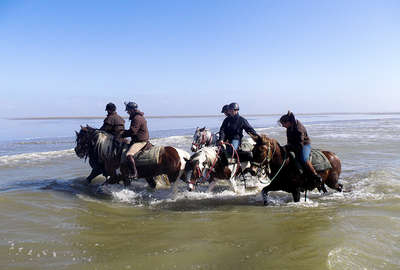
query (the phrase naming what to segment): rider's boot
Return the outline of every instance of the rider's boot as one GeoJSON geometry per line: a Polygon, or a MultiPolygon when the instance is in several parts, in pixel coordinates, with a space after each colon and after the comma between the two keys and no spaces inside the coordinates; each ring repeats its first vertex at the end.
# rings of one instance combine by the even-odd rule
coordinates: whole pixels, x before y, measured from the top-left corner
{"type": "Polygon", "coordinates": [[[135,163],[135,161],[132,155],[128,155],[127,158],[129,162],[130,168],[128,178],[131,179],[137,179],[138,177],[137,169],[135,163]]]}
{"type": "Polygon", "coordinates": [[[305,166],[307,170],[307,175],[310,181],[311,180],[313,184],[313,187],[318,187],[316,188],[320,189],[322,185],[322,179],[320,175],[318,175],[310,160],[307,160],[306,164],[305,162],[305,166]]]}

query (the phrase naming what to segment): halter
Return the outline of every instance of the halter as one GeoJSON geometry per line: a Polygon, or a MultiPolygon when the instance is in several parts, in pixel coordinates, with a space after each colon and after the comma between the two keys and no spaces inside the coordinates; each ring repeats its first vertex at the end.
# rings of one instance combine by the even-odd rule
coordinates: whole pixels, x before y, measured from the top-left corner
{"type": "MultiPolygon", "coordinates": [[[[269,175],[271,172],[270,166],[270,162],[272,159],[275,153],[275,148],[274,146],[274,150],[271,154],[271,144],[269,140],[268,143],[268,148],[267,146],[268,152],[266,156],[261,163],[253,162],[251,164],[256,166],[262,169],[265,168],[268,172],[269,175]],[[263,162],[264,164],[266,160],[268,162],[267,165],[263,165],[263,162]]],[[[270,181],[272,182],[278,175],[283,167],[285,163],[286,157],[286,152],[285,150],[285,155],[282,164],[277,172],[272,178],[270,181]]]]}
{"type": "MultiPolygon", "coordinates": [[[[217,161],[219,158],[219,156],[222,146],[219,146],[216,155],[216,157],[213,163],[209,169],[205,177],[200,177],[204,174],[203,173],[200,169],[198,165],[196,168],[197,172],[198,172],[200,181],[197,180],[197,178],[193,184],[196,184],[200,182],[204,182],[208,179],[209,179],[211,173],[215,166],[217,161]]],[[[228,145],[232,147],[233,151],[232,156],[232,158],[236,155],[238,165],[235,173],[233,174],[236,176],[240,168],[240,161],[239,156],[236,150],[233,146],[233,145],[229,143],[223,142],[222,144],[228,145]]],[[[204,167],[203,171],[205,169],[204,167]]]]}

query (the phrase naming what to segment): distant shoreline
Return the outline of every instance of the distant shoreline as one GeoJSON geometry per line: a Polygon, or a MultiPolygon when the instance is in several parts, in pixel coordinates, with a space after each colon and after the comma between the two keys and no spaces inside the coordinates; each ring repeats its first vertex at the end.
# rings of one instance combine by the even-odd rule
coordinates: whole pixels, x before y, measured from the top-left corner
{"type": "MultiPolygon", "coordinates": [[[[65,116],[43,117],[16,117],[2,118],[9,120],[58,120],[89,119],[104,119],[106,116],[65,116]]],[[[353,112],[346,112],[334,113],[298,113],[295,115],[361,115],[374,114],[381,115],[400,114],[400,112],[357,112],[351,113],[353,112]]],[[[217,115],[165,115],[159,116],[145,115],[146,118],[151,119],[160,119],[183,118],[208,118],[223,117],[222,113],[217,115]]],[[[271,114],[243,114],[243,116],[248,117],[276,116],[280,116],[282,114],[273,113],[271,114]]],[[[129,118],[128,117],[123,118],[129,118]]]]}

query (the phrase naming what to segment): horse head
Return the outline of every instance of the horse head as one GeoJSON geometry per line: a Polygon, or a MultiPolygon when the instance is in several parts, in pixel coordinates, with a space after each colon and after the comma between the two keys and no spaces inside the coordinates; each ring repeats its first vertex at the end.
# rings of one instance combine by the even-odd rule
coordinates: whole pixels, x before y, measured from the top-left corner
{"type": "MultiPolygon", "coordinates": [[[[217,151],[212,147],[206,147],[201,149],[191,156],[190,159],[186,162],[185,169],[185,175],[186,177],[185,182],[188,183],[188,187],[189,191],[194,190],[194,186],[201,181],[203,176],[206,171],[208,171],[217,158],[217,151]]],[[[208,172],[206,178],[210,176],[208,172]]]]}
{"type": "Polygon", "coordinates": [[[89,154],[90,147],[91,141],[92,141],[95,129],[89,126],[84,127],[82,125],[81,128],[79,132],[75,131],[76,135],[76,147],[74,148],[76,155],[80,158],[87,158],[89,154]]]}
{"type": "Polygon", "coordinates": [[[257,173],[258,168],[269,168],[269,164],[271,161],[276,150],[276,147],[278,147],[278,144],[276,140],[268,137],[264,134],[259,135],[253,138],[254,139],[256,143],[252,151],[253,157],[250,168],[248,170],[254,177],[257,173]]]}
{"type": "Polygon", "coordinates": [[[191,151],[194,152],[198,151],[200,149],[205,146],[209,146],[213,143],[214,139],[213,141],[214,136],[210,130],[205,127],[201,128],[197,127],[195,132],[193,136],[192,146],[191,147],[191,151]]]}

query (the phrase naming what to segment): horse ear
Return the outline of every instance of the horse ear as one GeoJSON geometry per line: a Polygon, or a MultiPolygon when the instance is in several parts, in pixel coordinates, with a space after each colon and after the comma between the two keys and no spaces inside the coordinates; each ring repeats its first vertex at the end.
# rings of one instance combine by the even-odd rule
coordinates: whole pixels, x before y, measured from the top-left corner
{"type": "Polygon", "coordinates": [[[76,130],[75,132],[77,137],[79,134],[76,130]]]}

